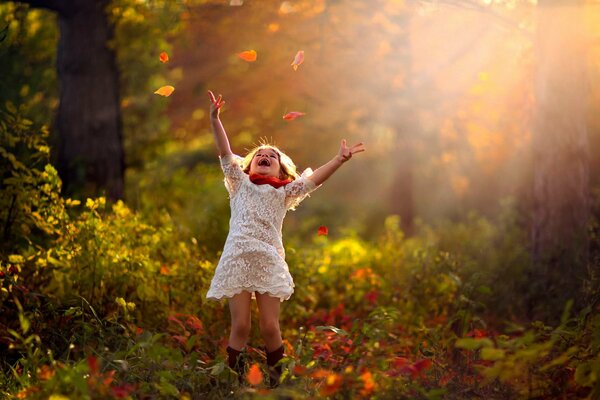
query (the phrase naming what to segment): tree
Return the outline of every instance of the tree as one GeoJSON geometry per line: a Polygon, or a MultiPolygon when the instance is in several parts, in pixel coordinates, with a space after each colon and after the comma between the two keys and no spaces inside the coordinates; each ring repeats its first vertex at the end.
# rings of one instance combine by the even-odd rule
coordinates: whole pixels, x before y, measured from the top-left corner
{"type": "Polygon", "coordinates": [[[111,0],[82,0],[75,2],[63,0],[22,0],[32,7],[43,8],[56,12],[59,18],[60,35],[57,54],[57,68],[60,87],[60,100],[55,123],[57,134],[54,148],[57,169],[63,182],[63,192],[68,195],[81,192],[85,195],[97,195],[104,191],[109,198],[116,199],[123,197],[124,181],[124,154],[122,142],[122,127],[119,94],[119,71],[117,67],[115,51],[110,44],[114,37],[114,29],[106,10],[111,0]]]}
{"type": "Polygon", "coordinates": [[[582,304],[582,294],[583,282],[587,279],[589,198],[589,155],[586,116],[587,101],[586,52],[582,29],[582,2],[548,1],[538,3],[536,47],[537,68],[535,88],[535,110],[533,132],[533,156],[534,162],[532,240],[535,274],[535,284],[539,285],[530,308],[534,315],[539,315],[541,310],[555,311],[567,299],[574,299],[577,304],[582,304]]]}

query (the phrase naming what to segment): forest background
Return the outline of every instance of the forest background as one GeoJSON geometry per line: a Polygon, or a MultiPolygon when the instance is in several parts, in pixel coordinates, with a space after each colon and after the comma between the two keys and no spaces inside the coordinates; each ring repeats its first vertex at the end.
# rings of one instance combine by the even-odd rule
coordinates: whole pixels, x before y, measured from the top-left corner
{"type": "MultiPolygon", "coordinates": [[[[92,1],[32,0],[0,3],[0,165],[1,281],[0,347],[3,351],[0,390],[5,398],[219,398],[239,396],[426,398],[597,398],[600,394],[600,317],[598,311],[600,142],[600,5],[597,1],[459,0],[294,1],[132,0],[92,1]],[[336,154],[341,138],[365,142],[368,149],[349,162],[285,220],[284,243],[297,291],[283,307],[281,322],[286,345],[283,382],[277,389],[268,389],[257,366],[241,386],[223,361],[229,323],[227,305],[203,299],[227,234],[229,207],[207,114],[209,88],[228,101],[221,115],[235,152],[242,155],[263,138],[281,147],[302,169],[321,165],[336,154]],[[168,84],[176,89],[168,97],[153,92],[168,84]],[[305,60],[296,69],[290,64],[301,49],[305,60]],[[306,113],[292,121],[281,117],[291,110],[306,113]],[[256,61],[243,60],[239,53],[256,50],[256,61]]],[[[253,328],[247,364],[262,366],[265,358],[257,328],[253,328]]]]}

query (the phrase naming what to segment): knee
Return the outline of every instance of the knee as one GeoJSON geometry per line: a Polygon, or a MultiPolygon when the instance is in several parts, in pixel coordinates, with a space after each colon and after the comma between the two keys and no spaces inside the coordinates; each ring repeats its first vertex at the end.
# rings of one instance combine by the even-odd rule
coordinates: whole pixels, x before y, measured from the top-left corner
{"type": "Polygon", "coordinates": [[[232,321],[232,334],[240,338],[246,338],[249,336],[251,328],[250,321],[248,320],[240,320],[238,321],[232,321]]]}
{"type": "Polygon", "coordinates": [[[279,335],[280,333],[279,321],[274,319],[267,319],[265,320],[261,320],[260,322],[260,326],[261,334],[266,337],[271,337],[279,335]]]}

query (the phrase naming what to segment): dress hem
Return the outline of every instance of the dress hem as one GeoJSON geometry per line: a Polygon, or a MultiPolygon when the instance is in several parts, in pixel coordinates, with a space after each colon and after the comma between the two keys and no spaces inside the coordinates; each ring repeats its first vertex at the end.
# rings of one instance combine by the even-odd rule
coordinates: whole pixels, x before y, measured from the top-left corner
{"type": "Polygon", "coordinates": [[[211,300],[218,301],[226,298],[228,299],[244,291],[252,293],[252,298],[255,298],[254,291],[263,294],[268,293],[270,296],[279,298],[281,302],[289,299],[293,293],[293,289],[291,292],[274,291],[270,289],[261,289],[250,287],[244,287],[240,288],[234,289],[224,292],[221,292],[217,294],[209,295],[207,294],[206,299],[211,300]]]}

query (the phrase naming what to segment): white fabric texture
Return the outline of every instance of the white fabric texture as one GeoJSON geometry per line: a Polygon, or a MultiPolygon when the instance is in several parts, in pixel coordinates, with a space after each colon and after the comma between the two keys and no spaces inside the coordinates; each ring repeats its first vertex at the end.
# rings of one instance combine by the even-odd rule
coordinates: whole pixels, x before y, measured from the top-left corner
{"type": "Polygon", "coordinates": [[[283,301],[289,299],[294,290],[294,283],[287,264],[282,239],[282,226],[287,210],[293,209],[317,187],[308,177],[313,173],[310,169],[305,171],[301,177],[282,187],[276,188],[268,184],[258,185],[251,182],[248,175],[241,169],[241,157],[234,155],[222,157],[220,161],[224,174],[225,186],[229,192],[231,213],[229,233],[219,262],[217,266],[206,297],[212,300],[230,298],[243,291],[251,292],[254,299],[254,292],[266,293],[283,301]]]}

